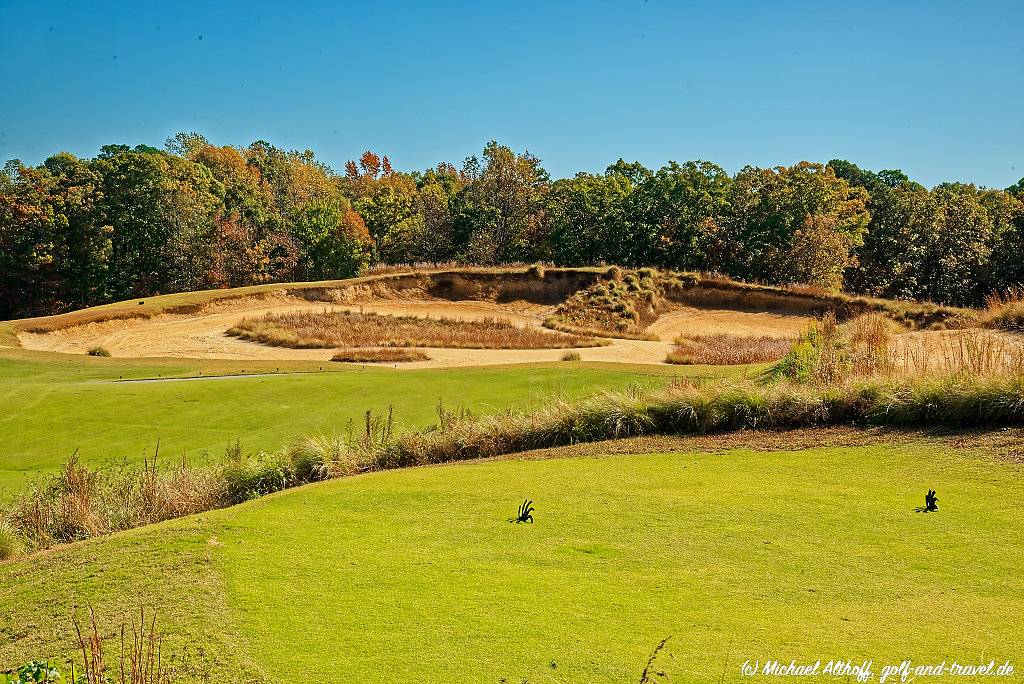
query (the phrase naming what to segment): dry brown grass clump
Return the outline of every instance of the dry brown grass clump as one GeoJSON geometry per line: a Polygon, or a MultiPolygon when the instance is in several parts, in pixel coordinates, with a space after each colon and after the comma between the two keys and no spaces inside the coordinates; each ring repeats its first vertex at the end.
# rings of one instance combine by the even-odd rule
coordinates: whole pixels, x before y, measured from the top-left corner
{"type": "Polygon", "coordinates": [[[788,353],[795,340],[766,336],[743,336],[720,333],[711,335],[691,334],[682,334],[676,338],[673,348],[666,357],[666,363],[685,365],[736,365],[777,361],[788,353]]]}
{"type": "Polygon", "coordinates": [[[1017,375],[1024,372],[1024,346],[1007,336],[984,330],[974,329],[933,332],[917,335],[900,335],[906,330],[883,314],[873,313],[860,315],[842,326],[848,350],[851,374],[856,377],[893,376],[912,377],[938,377],[954,375],[1017,375]]]}
{"type": "Polygon", "coordinates": [[[396,316],[368,313],[323,311],[269,314],[259,318],[244,320],[228,331],[229,335],[269,345],[296,348],[425,347],[481,349],[545,349],[599,346],[601,342],[593,338],[576,335],[560,335],[518,326],[508,321],[490,318],[472,321],[449,318],[424,318],[408,315],[396,316]]]}
{"type": "Polygon", "coordinates": [[[986,301],[986,308],[982,316],[982,324],[987,327],[1019,332],[1024,332],[1024,287],[1015,287],[1002,294],[991,294],[986,301]]]}
{"type": "Polygon", "coordinates": [[[58,473],[41,478],[25,493],[14,500],[5,514],[0,514],[0,552],[4,545],[11,547],[0,559],[15,555],[25,548],[35,550],[225,507],[287,488],[338,476],[351,475],[364,469],[365,455],[378,443],[392,439],[393,420],[372,419],[368,412],[364,434],[356,434],[354,428],[349,436],[312,436],[296,440],[277,453],[243,454],[239,442],[228,447],[223,463],[199,468],[183,462],[165,468],[156,466],[156,458],[146,462],[141,470],[109,470],[91,469],[82,464],[75,453],[58,473]]]}
{"type": "Polygon", "coordinates": [[[386,348],[343,349],[336,352],[331,360],[337,362],[362,363],[380,363],[426,361],[431,358],[421,350],[410,348],[399,348],[391,347],[386,348]]]}
{"type": "Polygon", "coordinates": [[[893,336],[900,331],[899,325],[881,313],[869,313],[856,317],[843,325],[849,343],[851,371],[856,375],[864,377],[882,374],[891,374],[895,369],[895,361],[892,349],[893,336]]]}
{"type": "Polygon", "coordinates": [[[73,454],[59,473],[37,484],[26,494],[17,499],[9,516],[12,525],[36,548],[82,539],[162,521],[230,505],[220,474],[211,469],[199,469],[185,465],[165,470],[158,470],[154,462],[147,462],[141,472],[102,472],[85,468],[73,454]]]}

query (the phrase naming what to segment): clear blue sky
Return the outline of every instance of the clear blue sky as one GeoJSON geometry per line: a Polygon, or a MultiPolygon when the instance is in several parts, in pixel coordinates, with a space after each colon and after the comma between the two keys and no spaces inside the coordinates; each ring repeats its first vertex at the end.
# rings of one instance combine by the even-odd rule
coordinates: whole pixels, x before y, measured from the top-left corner
{"type": "Polygon", "coordinates": [[[995,2],[671,2],[666,0],[595,2],[457,2],[393,0],[389,2],[63,2],[0,0],[0,158],[36,163],[59,149],[90,157],[105,143],[160,145],[178,130],[197,131],[220,144],[245,144],[260,138],[286,148],[311,149],[336,169],[365,148],[388,154],[398,169],[424,168],[444,159],[457,163],[492,139],[539,155],[555,177],[600,170],[620,156],[656,167],[668,160],[708,159],[734,172],[747,163],[764,166],[840,157],[872,169],[901,168],[925,184],[957,179],[1003,188],[1024,175],[1024,1],[995,2]]]}

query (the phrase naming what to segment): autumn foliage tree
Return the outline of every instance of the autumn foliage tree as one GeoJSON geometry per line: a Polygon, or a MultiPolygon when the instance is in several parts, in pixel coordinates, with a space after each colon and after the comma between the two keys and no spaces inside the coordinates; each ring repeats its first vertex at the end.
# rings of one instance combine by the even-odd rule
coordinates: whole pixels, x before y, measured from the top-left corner
{"type": "Polygon", "coordinates": [[[1004,190],[957,183],[927,189],[897,170],[870,171],[844,160],[768,168],[746,167],[732,175],[710,161],[669,162],[657,170],[620,159],[603,171],[552,181],[539,158],[492,141],[458,166],[445,162],[423,171],[396,171],[386,155],[367,150],[337,173],[308,150],[284,150],[262,140],[246,146],[216,146],[198,133],[178,133],[161,150],[147,146],[107,145],[91,160],[59,152],[35,167],[12,160],[0,175],[0,318],[53,313],[115,300],[181,290],[351,276],[373,263],[447,262],[494,264],[543,260],[566,265],[607,263],[721,272],[737,278],[774,283],[804,283],[883,296],[969,305],[1024,281],[1024,180],[1004,190]]]}

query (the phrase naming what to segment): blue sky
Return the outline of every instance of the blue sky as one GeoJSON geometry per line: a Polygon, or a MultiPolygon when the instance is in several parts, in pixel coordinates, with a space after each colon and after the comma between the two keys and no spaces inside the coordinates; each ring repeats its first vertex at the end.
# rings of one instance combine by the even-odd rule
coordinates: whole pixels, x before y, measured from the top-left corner
{"type": "Polygon", "coordinates": [[[610,2],[245,2],[112,3],[0,0],[0,158],[37,163],[59,149],[90,157],[105,143],[156,144],[179,130],[199,131],[218,144],[245,144],[260,138],[282,147],[313,150],[335,169],[366,148],[388,154],[398,169],[416,169],[477,153],[490,138],[540,156],[555,177],[600,170],[620,156],[656,167],[669,160],[708,159],[734,172],[746,164],[766,166],[843,157],[870,169],[901,168],[927,185],[955,179],[1004,188],[1024,175],[1024,2],[681,2],[629,0],[610,2]]]}

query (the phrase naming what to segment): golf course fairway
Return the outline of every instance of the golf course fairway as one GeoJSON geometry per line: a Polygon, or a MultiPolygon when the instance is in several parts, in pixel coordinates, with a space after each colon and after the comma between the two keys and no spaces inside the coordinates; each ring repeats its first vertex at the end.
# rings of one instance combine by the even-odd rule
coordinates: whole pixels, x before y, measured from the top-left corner
{"type": "Polygon", "coordinates": [[[71,617],[92,605],[108,633],[143,600],[166,634],[165,653],[191,653],[217,681],[244,681],[250,676],[292,672],[319,682],[635,682],[657,643],[671,636],[656,662],[677,681],[741,681],[744,661],[872,660],[874,670],[913,655],[915,662],[1014,660],[1024,637],[1024,538],[1020,533],[1021,465],[977,451],[912,440],[898,445],[828,446],[780,452],[734,448],[641,455],[477,462],[367,474],[299,488],[226,509],[76,544],[0,565],[0,633],[13,649],[6,661],[71,652],[71,617]],[[534,524],[509,522],[526,498],[535,501],[534,524]],[[940,512],[916,513],[928,487],[939,491],[940,512]]]}

